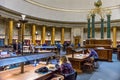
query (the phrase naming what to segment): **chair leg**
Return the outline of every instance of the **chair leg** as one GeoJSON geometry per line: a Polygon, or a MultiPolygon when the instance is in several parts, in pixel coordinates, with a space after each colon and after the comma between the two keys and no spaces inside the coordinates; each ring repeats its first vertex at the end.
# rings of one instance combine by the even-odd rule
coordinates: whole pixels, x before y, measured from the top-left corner
{"type": "Polygon", "coordinates": [[[84,67],[84,71],[90,72],[94,71],[94,66],[92,65],[85,65],[84,67]]]}
{"type": "Polygon", "coordinates": [[[94,66],[97,70],[99,68],[99,64],[100,63],[96,62],[95,61],[94,66]]]}

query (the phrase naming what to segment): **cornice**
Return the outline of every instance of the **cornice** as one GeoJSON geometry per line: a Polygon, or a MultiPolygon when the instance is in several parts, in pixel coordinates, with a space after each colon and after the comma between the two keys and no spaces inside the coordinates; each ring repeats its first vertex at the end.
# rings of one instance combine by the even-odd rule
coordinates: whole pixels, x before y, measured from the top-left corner
{"type": "MultiPolygon", "coordinates": [[[[62,21],[52,20],[40,18],[31,16],[26,14],[28,19],[30,19],[40,21],[47,22],[56,23],[69,24],[88,24],[85,22],[76,22],[62,21]]],[[[2,10],[3,11],[11,14],[19,17],[20,19],[21,14],[24,14],[19,12],[18,12],[7,8],[0,5],[0,10],[2,10]]]]}
{"type": "MultiPolygon", "coordinates": [[[[92,9],[68,9],[56,7],[51,6],[41,3],[36,0],[23,0],[35,6],[41,7],[47,9],[56,11],[67,12],[72,12],[79,13],[88,12],[92,9]]],[[[119,9],[120,5],[113,5],[115,6],[102,7],[105,9],[112,9],[110,10],[115,9],[119,9]]]]}
{"type": "MultiPolygon", "coordinates": [[[[28,21],[29,19],[33,21],[35,20],[36,21],[41,22],[39,21],[46,22],[53,24],[66,24],[67,26],[67,24],[80,25],[87,25],[87,22],[76,22],[62,21],[58,21],[45,19],[35,17],[28,15],[27,16],[28,21]]],[[[15,16],[16,16],[18,17],[13,17],[13,19],[16,18],[18,18],[19,21],[20,18],[22,13],[9,9],[0,5],[0,11],[3,11],[9,14],[11,14],[15,16]]],[[[111,24],[112,23],[120,22],[120,19],[116,19],[118,20],[111,20],[111,24]]],[[[95,22],[95,24],[100,24],[100,21],[96,21],[98,22],[95,22]]],[[[0,18],[3,18],[2,15],[3,14],[0,14],[0,18]]],[[[107,22],[105,21],[104,21],[105,23],[107,22]]],[[[53,26],[55,25],[51,25],[53,26]]],[[[9,17],[8,16],[8,18],[9,18],[9,17]]],[[[11,18],[11,17],[10,16],[10,18],[11,18]]]]}

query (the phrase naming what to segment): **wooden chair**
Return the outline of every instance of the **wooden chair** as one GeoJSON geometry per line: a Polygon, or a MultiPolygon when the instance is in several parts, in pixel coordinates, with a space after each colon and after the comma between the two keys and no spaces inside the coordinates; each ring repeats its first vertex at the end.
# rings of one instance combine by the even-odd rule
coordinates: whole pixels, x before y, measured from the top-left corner
{"type": "Polygon", "coordinates": [[[88,72],[93,72],[94,70],[94,59],[90,59],[84,63],[83,66],[83,71],[88,72]]]}
{"type": "Polygon", "coordinates": [[[72,46],[71,48],[70,46],[66,48],[66,54],[72,54],[72,46]]]}

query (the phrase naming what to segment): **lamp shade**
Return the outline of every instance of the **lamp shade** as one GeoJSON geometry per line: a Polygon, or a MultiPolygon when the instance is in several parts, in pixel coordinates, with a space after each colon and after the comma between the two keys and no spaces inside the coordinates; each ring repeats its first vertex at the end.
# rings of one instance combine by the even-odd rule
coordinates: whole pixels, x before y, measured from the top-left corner
{"type": "Polygon", "coordinates": [[[24,20],[25,20],[26,15],[22,14],[21,16],[23,21],[24,20]]]}

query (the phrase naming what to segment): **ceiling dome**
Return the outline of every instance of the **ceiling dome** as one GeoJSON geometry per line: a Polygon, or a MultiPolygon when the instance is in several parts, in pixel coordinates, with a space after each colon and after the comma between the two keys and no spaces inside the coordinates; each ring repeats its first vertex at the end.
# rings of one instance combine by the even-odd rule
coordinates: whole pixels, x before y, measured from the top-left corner
{"type": "MultiPolygon", "coordinates": [[[[50,0],[52,1],[48,0],[0,0],[0,5],[1,5],[10,9],[26,14],[36,17],[50,20],[60,21],[77,22],[86,22],[87,20],[87,14],[88,14],[90,10],[95,8],[94,3],[94,2],[98,1],[96,0],[50,0]]],[[[107,8],[111,9],[112,13],[112,18],[113,20],[118,19],[120,18],[120,0],[102,0],[102,8],[107,8]]],[[[100,20],[98,16],[96,19],[96,21],[100,20]]]]}

